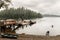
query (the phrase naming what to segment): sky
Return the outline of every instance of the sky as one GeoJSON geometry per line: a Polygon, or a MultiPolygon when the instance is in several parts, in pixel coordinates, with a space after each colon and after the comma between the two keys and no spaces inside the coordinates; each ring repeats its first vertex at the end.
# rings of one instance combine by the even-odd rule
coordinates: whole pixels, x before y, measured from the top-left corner
{"type": "Polygon", "coordinates": [[[14,8],[22,7],[22,6],[29,9],[33,10],[37,12],[40,12],[42,14],[53,14],[60,15],[60,0],[12,0],[12,4],[14,4],[10,6],[12,7],[16,7],[14,8]]]}

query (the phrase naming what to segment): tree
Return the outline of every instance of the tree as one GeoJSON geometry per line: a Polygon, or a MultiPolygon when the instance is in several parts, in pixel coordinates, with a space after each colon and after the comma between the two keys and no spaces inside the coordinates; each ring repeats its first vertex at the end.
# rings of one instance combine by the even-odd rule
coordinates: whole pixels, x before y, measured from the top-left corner
{"type": "Polygon", "coordinates": [[[0,18],[3,19],[20,19],[18,18],[25,19],[31,19],[38,18],[42,18],[42,15],[41,14],[31,10],[23,8],[19,8],[15,9],[13,8],[9,8],[11,9],[5,10],[0,11],[0,18]]]}
{"type": "Polygon", "coordinates": [[[9,4],[11,3],[11,0],[0,0],[0,10],[2,7],[7,9],[9,4]]]}

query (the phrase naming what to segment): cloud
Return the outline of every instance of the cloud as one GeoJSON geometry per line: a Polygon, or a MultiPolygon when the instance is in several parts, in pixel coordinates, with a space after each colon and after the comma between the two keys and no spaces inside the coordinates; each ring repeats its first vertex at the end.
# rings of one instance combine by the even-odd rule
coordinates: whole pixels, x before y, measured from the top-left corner
{"type": "Polygon", "coordinates": [[[26,8],[33,9],[31,10],[35,10],[42,13],[43,14],[47,14],[48,13],[53,14],[51,13],[56,14],[58,13],[59,15],[60,13],[59,9],[60,11],[60,0],[12,0],[13,6],[14,7],[22,7],[22,6],[26,8]]]}

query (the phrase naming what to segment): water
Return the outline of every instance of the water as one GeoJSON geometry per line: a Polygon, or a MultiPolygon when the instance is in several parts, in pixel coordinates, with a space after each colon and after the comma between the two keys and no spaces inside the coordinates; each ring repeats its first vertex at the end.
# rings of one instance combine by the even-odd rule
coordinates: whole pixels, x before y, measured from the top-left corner
{"type": "Polygon", "coordinates": [[[60,17],[46,17],[39,19],[40,18],[36,19],[35,20],[37,23],[31,26],[27,25],[29,26],[24,28],[25,29],[19,28],[17,31],[17,33],[21,34],[22,33],[30,34],[35,35],[46,35],[46,32],[49,31],[50,31],[50,35],[53,36],[60,35],[60,17]],[[50,26],[54,25],[54,27],[53,28],[50,26]]]}

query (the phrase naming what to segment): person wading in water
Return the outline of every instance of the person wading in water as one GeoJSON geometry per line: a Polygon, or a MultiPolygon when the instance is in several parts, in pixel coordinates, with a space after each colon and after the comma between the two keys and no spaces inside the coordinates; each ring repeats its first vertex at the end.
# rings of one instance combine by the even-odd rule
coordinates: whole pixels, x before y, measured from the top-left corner
{"type": "Polygon", "coordinates": [[[54,27],[52,24],[52,29],[54,27]]]}
{"type": "Polygon", "coordinates": [[[50,31],[47,31],[46,34],[46,36],[49,36],[50,31]]]}

